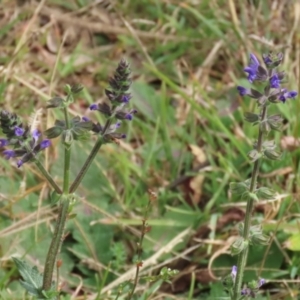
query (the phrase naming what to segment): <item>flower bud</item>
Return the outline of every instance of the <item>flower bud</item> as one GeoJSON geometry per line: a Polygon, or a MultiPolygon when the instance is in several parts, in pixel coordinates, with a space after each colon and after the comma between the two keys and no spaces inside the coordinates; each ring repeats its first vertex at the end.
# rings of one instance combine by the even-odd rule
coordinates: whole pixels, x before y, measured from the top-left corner
{"type": "Polygon", "coordinates": [[[64,130],[62,135],[62,139],[63,143],[67,146],[71,146],[71,145],[73,141],[73,137],[72,130],[64,130]]]}
{"type": "Polygon", "coordinates": [[[266,121],[265,121],[260,124],[260,128],[263,133],[269,133],[271,129],[271,128],[268,122],[266,121]]]}
{"type": "Polygon", "coordinates": [[[282,127],[282,123],[283,119],[280,114],[276,114],[278,115],[273,115],[269,116],[267,120],[272,130],[280,131],[281,127],[282,127]]]}
{"type": "Polygon", "coordinates": [[[260,116],[257,114],[249,112],[245,112],[247,113],[244,113],[244,117],[245,121],[249,122],[250,123],[254,123],[254,124],[258,122],[260,120],[260,116]]]}
{"type": "Polygon", "coordinates": [[[272,150],[266,149],[264,152],[265,157],[266,157],[271,160],[279,160],[281,158],[281,154],[280,152],[276,150],[272,150]]]}
{"type": "Polygon", "coordinates": [[[270,241],[270,237],[262,233],[258,234],[256,234],[250,237],[250,242],[255,245],[268,245],[270,241]]]}
{"type": "Polygon", "coordinates": [[[247,154],[248,158],[252,161],[250,162],[255,162],[257,160],[261,157],[261,154],[255,149],[252,150],[247,154]]]}
{"type": "Polygon", "coordinates": [[[260,188],[256,190],[256,194],[259,199],[264,199],[268,200],[269,199],[273,199],[275,197],[276,193],[277,192],[273,190],[266,187],[260,187],[260,188]]]}
{"type": "Polygon", "coordinates": [[[236,255],[243,251],[247,246],[248,248],[248,242],[245,241],[243,237],[238,237],[233,243],[231,246],[231,255],[236,255]]]}
{"type": "Polygon", "coordinates": [[[71,93],[76,94],[80,93],[83,89],[84,87],[80,84],[74,84],[76,85],[72,85],[70,91],[71,93]]]}
{"type": "Polygon", "coordinates": [[[46,130],[44,133],[45,134],[47,138],[52,139],[57,137],[60,136],[63,131],[63,128],[62,128],[58,126],[53,126],[55,127],[52,127],[46,130]]]}
{"type": "Polygon", "coordinates": [[[230,192],[235,195],[240,195],[244,194],[244,193],[249,191],[249,186],[244,182],[231,182],[230,185],[230,192]]]}
{"type": "Polygon", "coordinates": [[[47,108],[52,108],[63,107],[64,105],[64,99],[63,99],[60,97],[54,97],[47,101],[46,109],[47,108]]]}

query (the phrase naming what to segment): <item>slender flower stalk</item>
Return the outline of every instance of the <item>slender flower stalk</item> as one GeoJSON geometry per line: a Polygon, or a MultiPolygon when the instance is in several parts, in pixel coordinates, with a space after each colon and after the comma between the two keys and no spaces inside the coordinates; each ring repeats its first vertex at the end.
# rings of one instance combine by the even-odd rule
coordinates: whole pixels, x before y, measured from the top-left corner
{"type": "Polygon", "coordinates": [[[275,197],[276,192],[266,187],[259,187],[257,182],[259,173],[259,167],[262,159],[277,160],[281,157],[280,151],[276,150],[276,145],[274,141],[268,139],[268,135],[271,130],[280,130],[282,122],[281,115],[268,115],[268,107],[273,104],[284,103],[289,99],[296,98],[297,91],[289,91],[281,86],[285,74],[277,70],[283,59],[283,54],[271,54],[263,55],[263,58],[266,68],[262,66],[257,58],[254,54],[250,54],[250,64],[244,70],[248,75],[248,79],[250,83],[257,81],[265,83],[263,91],[238,86],[237,89],[241,96],[248,96],[256,100],[259,109],[259,113],[249,112],[245,113],[245,121],[258,126],[258,137],[252,149],[248,154],[250,161],[254,163],[251,178],[243,182],[234,182],[230,184],[231,193],[242,197],[247,203],[244,223],[239,225],[239,236],[230,248],[233,255],[238,255],[237,267],[234,267],[230,276],[225,277],[223,282],[232,300],[238,300],[247,297],[255,298],[259,288],[267,281],[261,278],[248,283],[242,290],[243,279],[249,251],[249,247],[253,245],[267,245],[269,242],[269,237],[263,234],[261,225],[252,225],[252,216],[255,201],[262,199],[271,199],[275,197]]]}
{"type": "Polygon", "coordinates": [[[137,254],[136,265],[136,271],[132,287],[126,299],[127,300],[131,300],[133,296],[139,280],[139,274],[143,264],[142,259],[142,247],[145,235],[145,234],[151,230],[151,227],[147,225],[148,216],[153,203],[153,202],[157,200],[157,196],[153,191],[149,190],[148,189],[149,200],[144,212],[144,217],[142,221],[142,225],[140,239],[137,245],[136,256],[137,254]]]}
{"type": "Polygon", "coordinates": [[[99,151],[103,143],[103,140],[101,136],[99,136],[94,146],[85,162],[83,166],[79,172],[73,183],[71,184],[70,188],[69,193],[71,193],[75,192],[85,175],[99,151]]]}
{"type": "Polygon", "coordinates": [[[41,173],[48,182],[50,184],[57,194],[61,194],[62,192],[61,188],[60,188],[54,180],[50,173],[46,170],[40,161],[37,158],[33,161],[41,173]]]}

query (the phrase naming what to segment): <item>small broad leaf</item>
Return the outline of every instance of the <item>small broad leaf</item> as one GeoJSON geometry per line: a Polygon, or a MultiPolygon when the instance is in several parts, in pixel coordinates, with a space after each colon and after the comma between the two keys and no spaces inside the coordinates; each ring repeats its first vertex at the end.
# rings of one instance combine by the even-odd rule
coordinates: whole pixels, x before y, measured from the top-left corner
{"type": "Polygon", "coordinates": [[[12,257],[25,283],[29,284],[37,290],[41,289],[42,285],[43,279],[42,275],[41,275],[36,267],[32,267],[25,262],[16,257],[12,257]]]}
{"type": "Polygon", "coordinates": [[[25,290],[29,292],[31,294],[37,297],[39,297],[41,293],[40,290],[35,287],[30,283],[28,283],[25,281],[20,280],[21,285],[25,288],[25,290]]]}
{"type": "Polygon", "coordinates": [[[39,272],[36,266],[32,267],[24,261],[16,257],[12,257],[12,258],[16,265],[21,276],[22,276],[23,280],[20,280],[21,285],[31,294],[37,297],[37,299],[44,299],[55,300],[57,297],[58,292],[55,289],[54,283],[53,282],[52,288],[48,291],[43,291],[42,287],[43,281],[43,275],[39,273],[39,272]]]}
{"type": "Polygon", "coordinates": [[[300,234],[295,234],[288,238],[288,239],[285,243],[285,247],[292,251],[300,251],[300,234]]]}

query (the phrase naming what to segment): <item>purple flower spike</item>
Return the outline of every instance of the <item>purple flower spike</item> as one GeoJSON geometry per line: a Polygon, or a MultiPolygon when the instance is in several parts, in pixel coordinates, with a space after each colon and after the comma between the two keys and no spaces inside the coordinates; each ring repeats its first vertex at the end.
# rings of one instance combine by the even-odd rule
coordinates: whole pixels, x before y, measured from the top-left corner
{"type": "Polygon", "coordinates": [[[22,136],[25,131],[23,128],[16,126],[15,125],[14,131],[16,136],[22,136]]]}
{"type": "Polygon", "coordinates": [[[6,159],[9,159],[15,156],[15,151],[11,150],[6,150],[2,152],[4,153],[2,154],[4,154],[6,159]]]}
{"type": "Polygon", "coordinates": [[[249,66],[247,66],[244,70],[247,74],[248,72],[248,81],[251,83],[256,79],[257,75],[258,68],[260,65],[259,61],[258,60],[254,54],[250,54],[250,62],[249,66]]]}
{"type": "Polygon", "coordinates": [[[98,104],[94,103],[95,104],[90,105],[90,108],[89,106],[90,110],[98,110],[98,104]]]}
{"type": "Polygon", "coordinates": [[[270,79],[270,87],[273,88],[280,88],[280,80],[278,76],[278,74],[274,74],[270,79]]]}
{"type": "Polygon", "coordinates": [[[17,165],[18,169],[19,168],[23,165],[24,162],[22,160],[18,160],[17,165]]]}
{"type": "Polygon", "coordinates": [[[47,140],[43,140],[40,144],[40,150],[42,150],[50,146],[51,144],[50,140],[46,139],[47,140]]]}
{"type": "Polygon", "coordinates": [[[8,143],[8,140],[4,139],[0,139],[0,148],[8,145],[9,141],[8,143]]]}

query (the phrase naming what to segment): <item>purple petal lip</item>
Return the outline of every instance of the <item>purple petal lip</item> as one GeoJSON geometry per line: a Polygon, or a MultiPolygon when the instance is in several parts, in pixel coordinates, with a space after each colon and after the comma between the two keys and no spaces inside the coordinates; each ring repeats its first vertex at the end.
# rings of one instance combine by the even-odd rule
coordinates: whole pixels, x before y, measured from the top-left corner
{"type": "Polygon", "coordinates": [[[32,136],[35,140],[36,141],[39,137],[41,135],[39,131],[37,129],[33,130],[32,135],[32,136]]]}
{"type": "Polygon", "coordinates": [[[131,96],[129,95],[123,95],[122,98],[122,100],[124,103],[128,103],[131,98],[131,96]]]}
{"type": "Polygon", "coordinates": [[[240,95],[242,96],[246,95],[249,91],[249,90],[241,86],[237,86],[237,90],[238,90],[240,95]]]}
{"type": "Polygon", "coordinates": [[[21,160],[20,159],[17,163],[17,167],[19,168],[23,165],[23,161],[21,160]]]}
{"type": "Polygon", "coordinates": [[[42,150],[43,149],[44,149],[50,146],[51,144],[50,140],[46,139],[47,140],[43,140],[40,145],[42,150]]]}
{"type": "Polygon", "coordinates": [[[3,153],[4,154],[6,159],[10,159],[10,158],[15,156],[15,151],[11,150],[7,150],[3,151],[3,153]]]}
{"type": "Polygon", "coordinates": [[[260,287],[267,282],[266,281],[266,280],[262,278],[260,278],[259,281],[259,287],[260,287]]]}
{"type": "Polygon", "coordinates": [[[260,64],[259,60],[257,58],[254,54],[251,53],[250,56],[250,61],[256,65],[257,66],[261,65],[260,64]]]}
{"type": "Polygon", "coordinates": [[[0,139],[0,147],[2,147],[7,146],[9,142],[8,141],[7,139],[0,139]]]}
{"type": "Polygon", "coordinates": [[[248,81],[251,83],[256,79],[258,68],[260,64],[258,60],[255,55],[251,53],[250,56],[250,62],[249,66],[247,66],[244,70],[247,74],[248,72],[248,81]]]}
{"type": "Polygon", "coordinates": [[[89,121],[90,119],[89,118],[84,116],[83,118],[82,116],[82,120],[85,122],[89,121]]]}
{"type": "Polygon", "coordinates": [[[16,126],[15,125],[14,131],[16,136],[22,136],[25,131],[23,128],[16,126]]]}
{"type": "Polygon", "coordinates": [[[98,108],[98,104],[94,103],[95,104],[91,104],[89,108],[91,109],[89,110],[97,110],[98,108]]]}
{"type": "Polygon", "coordinates": [[[233,277],[236,277],[237,273],[237,266],[233,266],[232,269],[231,273],[233,277]]]}
{"type": "Polygon", "coordinates": [[[274,74],[270,79],[270,84],[271,88],[280,88],[280,80],[277,74],[274,74]]]}
{"type": "Polygon", "coordinates": [[[126,115],[125,118],[126,119],[130,121],[131,121],[133,117],[130,113],[126,115]]]}

